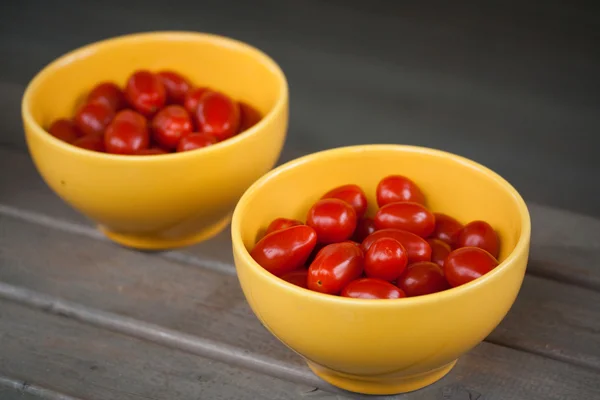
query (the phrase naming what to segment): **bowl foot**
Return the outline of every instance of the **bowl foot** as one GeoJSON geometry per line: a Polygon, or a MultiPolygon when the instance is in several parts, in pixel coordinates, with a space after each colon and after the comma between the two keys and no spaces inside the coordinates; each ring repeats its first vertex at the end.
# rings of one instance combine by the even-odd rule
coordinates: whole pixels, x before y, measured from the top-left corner
{"type": "Polygon", "coordinates": [[[453,368],[457,361],[457,359],[444,366],[428,372],[409,376],[387,375],[367,377],[368,378],[343,374],[313,363],[307,362],[310,369],[318,376],[325,381],[339,388],[349,391],[362,394],[381,395],[390,395],[404,393],[414,391],[425,387],[436,382],[445,376],[453,368]]]}
{"type": "Polygon", "coordinates": [[[181,236],[172,238],[158,235],[146,235],[124,234],[111,231],[102,226],[98,226],[98,229],[111,240],[123,246],[143,250],[166,250],[188,246],[210,239],[224,230],[230,222],[232,216],[230,214],[216,223],[190,235],[186,236],[181,236]]]}

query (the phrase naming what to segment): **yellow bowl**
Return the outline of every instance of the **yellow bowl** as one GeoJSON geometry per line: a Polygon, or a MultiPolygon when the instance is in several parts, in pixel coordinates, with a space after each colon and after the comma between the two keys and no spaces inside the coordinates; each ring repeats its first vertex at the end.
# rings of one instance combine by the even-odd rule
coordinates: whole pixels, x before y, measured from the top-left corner
{"type": "Polygon", "coordinates": [[[424,148],[394,145],[366,145],[333,149],[299,158],[275,169],[253,184],[241,198],[234,212],[231,229],[235,262],[242,289],[254,313],[269,331],[290,348],[305,358],[310,368],[325,381],[349,391],[371,394],[390,394],[416,390],[437,381],[450,371],[459,357],[482,341],[502,320],[515,300],[523,279],[527,263],[530,238],[530,218],[524,201],[513,187],[494,172],[470,160],[445,152],[424,148]],[[304,220],[309,206],[329,189],[342,184],[355,183],[363,187],[368,195],[370,214],[376,209],[375,190],[379,180],[388,174],[401,174],[412,178],[422,189],[432,210],[453,215],[464,223],[482,218],[496,228],[501,239],[500,265],[488,274],[468,284],[432,295],[394,300],[360,300],[320,294],[289,284],[266,271],[251,258],[248,251],[255,244],[257,237],[273,218],[282,216],[304,220]]]}
{"type": "Polygon", "coordinates": [[[98,224],[100,229],[112,239],[124,245],[144,249],[163,249],[188,245],[211,237],[226,227],[237,200],[252,183],[275,165],[285,140],[288,120],[288,88],[285,76],[275,62],[261,51],[238,41],[214,35],[188,32],[156,32],[123,36],[87,45],[57,59],[37,74],[26,89],[22,103],[22,114],[28,147],[36,167],[48,185],[65,201],[98,224]],[[58,140],[45,131],[54,119],[72,116],[84,97],[94,85],[102,81],[111,80],[123,86],[129,75],[136,69],[170,69],[180,72],[197,85],[207,85],[255,106],[264,116],[262,121],[245,132],[211,147],[189,152],[155,156],[123,156],[87,151],[58,140]]]}

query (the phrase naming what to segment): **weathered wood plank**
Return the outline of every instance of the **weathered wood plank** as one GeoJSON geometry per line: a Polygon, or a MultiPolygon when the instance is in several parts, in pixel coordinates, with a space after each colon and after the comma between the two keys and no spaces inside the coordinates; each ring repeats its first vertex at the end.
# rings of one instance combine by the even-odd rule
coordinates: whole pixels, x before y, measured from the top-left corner
{"type": "Polygon", "coordinates": [[[0,399],[5,400],[37,400],[41,399],[52,400],[81,400],[74,397],[70,396],[33,384],[24,380],[8,378],[4,376],[0,376],[0,399]]]}
{"type": "MultiPolygon", "coordinates": [[[[240,290],[235,276],[217,271],[124,249],[107,242],[59,231],[10,217],[0,215],[0,280],[100,309],[247,349],[258,354],[274,351],[273,347],[279,347],[278,357],[287,361],[295,360],[295,356],[276,341],[272,344],[264,340],[265,331],[250,311],[240,290]],[[35,247],[35,252],[27,251],[35,247]]],[[[490,341],[549,356],[553,358],[600,369],[600,337],[595,332],[600,331],[600,310],[595,306],[600,300],[599,293],[534,277],[527,277],[521,295],[507,318],[490,337],[490,341]],[[574,335],[578,337],[577,341],[571,340],[574,335]]]]}
{"type": "MultiPolygon", "coordinates": [[[[532,242],[528,272],[536,275],[600,291],[600,245],[597,240],[600,235],[600,219],[536,204],[530,202],[529,207],[533,223],[532,242]]],[[[100,233],[90,228],[92,224],[52,193],[42,180],[26,154],[0,147],[0,212],[36,221],[43,224],[59,226],[63,229],[100,238],[104,238],[100,233]]],[[[227,230],[212,241],[173,252],[162,253],[169,258],[197,265],[210,266],[233,274],[233,260],[230,248],[230,236],[227,230]]],[[[300,155],[295,151],[289,151],[281,157],[287,159],[300,155]]]]}
{"type": "MultiPolygon", "coordinates": [[[[91,310],[85,310],[82,306],[0,283],[0,293],[15,302],[28,305],[32,310],[26,310],[17,305],[1,306],[6,302],[0,301],[1,310],[17,308],[16,313],[7,315],[10,326],[4,329],[9,340],[0,340],[0,350],[4,344],[12,351],[27,354],[19,358],[26,378],[21,378],[22,383],[36,380],[38,368],[43,368],[47,360],[59,359],[60,364],[51,369],[54,373],[76,379],[78,383],[84,382],[96,398],[104,394],[103,389],[113,393],[122,390],[121,380],[108,386],[100,385],[100,394],[93,383],[97,373],[93,366],[116,363],[127,370],[125,378],[127,394],[132,394],[128,375],[136,374],[139,379],[163,383],[173,381],[162,368],[150,371],[147,365],[155,366],[154,356],[169,366],[182,364],[179,359],[181,352],[161,354],[149,349],[140,349],[133,345],[130,337],[106,337],[107,332],[76,323],[73,319],[77,319],[99,328],[103,320],[111,330],[131,334],[133,323],[124,317],[91,310]],[[43,361],[29,359],[31,351],[43,361]],[[21,324],[19,317],[34,314],[21,324]],[[36,363],[32,373],[26,366],[30,363],[36,363]],[[23,349],[11,342],[10,338],[15,338],[23,349]],[[122,354],[121,347],[126,347],[131,353],[122,354]],[[121,356],[135,361],[122,363],[121,356]],[[50,315],[43,315],[35,310],[43,310],[50,315]],[[103,352],[99,361],[97,351],[103,352]],[[78,372],[71,372],[71,368],[76,368],[78,372]]],[[[600,389],[596,384],[598,373],[533,355],[486,343],[483,343],[463,357],[449,375],[435,384],[406,396],[388,396],[383,398],[406,398],[421,400],[441,397],[451,399],[473,398],[526,400],[548,399],[594,398],[600,394],[600,389]]],[[[295,390],[284,392],[296,398],[347,398],[366,399],[370,397],[342,392],[323,383],[310,373],[305,365],[290,365],[283,374],[310,386],[297,386],[295,390]],[[317,388],[332,390],[333,394],[317,388]]],[[[157,341],[146,333],[141,336],[153,342],[197,354],[199,347],[206,346],[202,338],[194,340],[164,328],[157,341]]],[[[222,387],[213,398],[236,398],[227,387],[222,387]]],[[[101,380],[114,380],[111,374],[117,373],[120,379],[125,375],[108,367],[101,380]]],[[[228,370],[215,365],[210,364],[210,371],[215,369],[229,377],[228,370]]],[[[287,390],[280,387],[270,391],[271,398],[284,398],[277,395],[278,390],[287,390]]],[[[146,323],[138,322],[139,330],[150,330],[146,323]]],[[[6,365],[14,372],[14,356],[6,365]]],[[[49,380],[47,368],[42,375],[43,379],[49,380]]],[[[170,368],[179,378],[181,370],[170,368]]],[[[213,356],[221,350],[214,349],[208,352],[213,356]]],[[[5,364],[0,356],[0,373],[5,364]]],[[[277,366],[275,373],[282,375],[281,367],[277,366]]],[[[164,398],[152,391],[153,398],[164,398]]],[[[249,354],[259,361],[261,355],[249,354]]],[[[69,380],[64,387],[72,390],[69,380]]],[[[195,368],[194,372],[200,372],[202,377],[202,368],[195,368]]],[[[5,321],[0,317],[0,329],[5,321]]],[[[65,379],[57,379],[64,386],[65,379]]],[[[229,363],[238,364],[232,359],[228,359],[229,363]]],[[[183,369],[189,370],[184,362],[183,369]]],[[[169,392],[169,399],[175,398],[169,392]]]]}
{"type": "MultiPolygon", "coordinates": [[[[185,265],[203,268],[231,275],[235,273],[231,258],[229,232],[225,231],[214,240],[186,249],[162,254],[164,265],[153,257],[123,250],[102,241],[97,242],[78,238],[59,241],[52,238],[53,232],[32,226],[22,227],[16,222],[6,221],[14,227],[4,241],[6,248],[2,257],[13,259],[4,271],[9,275],[11,266],[27,261],[30,269],[36,270],[39,256],[55,260],[56,265],[45,267],[37,281],[24,278],[18,272],[4,278],[8,281],[41,290],[48,290],[52,287],[47,281],[62,282],[69,287],[59,286],[49,293],[62,293],[86,304],[129,315],[168,327],[171,320],[159,320],[153,310],[162,304],[167,304],[163,312],[169,314],[173,308],[179,313],[187,313],[185,332],[195,334],[207,328],[202,321],[211,318],[216,305],[206,296],[199,301],[205,303],[206,313],[198,320],[197,309],[189,306],[186,293],[236,292],[236,297],[227,297],[245,310],[245,304],[234,277],[225,278],[213,273],[210,278],[196,276],[196,270],[185,265]],[[154,282],[142,287],[153,307],[147,308],[135,298],[140,292],[125,300],[111,294],[121,283],[113,281],[115,275],[129,264],[142,264],[151,270],[145,272],[127,269],[133,276],[123,275],[123,279],[145,282],[150,275],[154,282]],[[15,246],[35,239],[40,252],[24,259],[15,246]],[[179,265],[176,272],[170,267],[173,261],[179,265]],[[116,257],[105,256],[112,252],[120,255],[116,257]],[[179,290],[179,296],[172,295],[172,290],[179,290]],[[156,293],[162,293],[168,300],[163,299],[156,293]],[[51,274],[59,273],[59,278],[54,278],[51,274]],[[106,271],[113,271],[111,275],[106,276],[106,271]],[[63,248],[57,255],[56,248],[63,248]],[[73,247],[73,239],[79,243],[73,247]]],[[[550,282],[528,276],[521,295],[509,316],[490,337],[491,341],[582,365],[600,368],[600,338],[594,334],[600,327],[600,316],[594,305],[599,294],[550,282]],[[557,301],[565,302],[561,307],[553,306],[557,301]],[[570,340],[575,333],[581,340],[570,340]],[[562,324],[565,318],[571,325],[562,324]]],[[[595,240],[600,234],[600,222],[592,218],[559,211],[545,207],[533,206],[534,229],[531,256],[532,271],[538,275],[597,289],[600,281],[600,267],[581,258],[581,253],[600,261],[600,250],[595,240]],[[552,260],[548,261],[548,248],[553,249],[552,260]]],[[[0,212],[14,211],[17,218],[28,218],[33,222],[54,226],[56,222],[63,224],[62,229],[78,235],[83,233],[95,238],[102,238],[84,219],[69,208],[46,188],[23,155],[0,150],[0,195],[0,212]],[[11,171],[22,179],[11,179],[3,163],[9,161],[15,168],[11,171]],[[27,208],[44,213],[41,217],[20,211],[27,208]],[[50,216],[49,220],[43,221],[44,215],[50,216]]],[[[241,339],[244,346],[255,346],[257,342],[252,333],[241,339]]],[[[231,321],[216,323],[215,331],[222,328],[231,329],[231,321]]],[[[244,318],[253,321],[254,317],[248,314],[244,318]]]]}
{"type": "Polygon", "coordinates": [[[258,399],[262,398],[295,399],[315,388],[291,383],[218,362],[149,343],[138,339],[98,329],[67,319],[47,314],[3,301],[0,305],[0,373],[27,382],[33,382],[58,393],[92,400],[137,399],[258,399]]]}
{"type": "Polygon", "coordinates": [[[548,207],[530,206],[533,227],[532,242],[528,272],[561,282],[569,283],[584,287],[600,292],[600,229],[600,219],[548,207]]]}

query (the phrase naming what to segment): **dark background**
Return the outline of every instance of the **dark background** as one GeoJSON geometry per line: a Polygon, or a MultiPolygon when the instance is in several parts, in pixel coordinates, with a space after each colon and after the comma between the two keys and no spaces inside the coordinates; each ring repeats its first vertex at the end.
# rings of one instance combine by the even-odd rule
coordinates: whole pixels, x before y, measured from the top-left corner
{"type": "Polygon", "coordinates": [[[322,149],[358,143],[406,143],[440,148],[475,159],[502,174],[520,190],[527,200],[600,216],[600,157],[599,153],[600,107],[600,15],[598,2],[547,1],[543,2],[504,1],[438,2],[373,1],[250,1],[55,1],[3,1],[0,8],[0,116],[2,123],[0,145],[24,148],[20,116],[20,98],[26,84],[41,67],[63,53],[87,43],[125,33],[156,30],[190,30],[224,34],[247,42],[267,52],[279,63],[288,77],[291,94],[291,116],[287,150],[288,156],[322,149]]]}

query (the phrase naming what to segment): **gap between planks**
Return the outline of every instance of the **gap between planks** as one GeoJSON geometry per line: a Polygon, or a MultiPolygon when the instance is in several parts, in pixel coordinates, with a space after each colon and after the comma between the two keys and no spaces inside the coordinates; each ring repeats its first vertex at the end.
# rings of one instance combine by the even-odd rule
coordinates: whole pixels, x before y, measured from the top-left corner
{"type": "MultiPolygon", "coordinates": [[[[110,240],[95,228],[75,223],[62,220],[39,213],[20,209],[2,204],[0,204],[0,213],[16,219],[73,234],[80,235],[94,239],[108,242],[110,240]]],[[[208,258],[201,258],[174,251],[163,251],[154,253],[159,257],[212,270],[213,271],[229,275],[235,275],[235,269],[233,265],[208,258]]]]}
{"type": "MultiPolygon", "coordinates": [[[[242,349],[224,345],[210,340],[168,329],[159,325],[146,323],[141,320],[104,312],[91,307],[82,306],[76,303],[66,302],[52,296],[43,295],[28,289],[2,284],[0,288],[0,296],[9,300],[25,304],[54,314],[66,316],[104,328],[172,347],[186,350],[190,352],[219,360],[238,360],[242,354],[242,365],[252,365],[253,370],[258,364],[251,362],[256,359],[242,349]]],[[[24,221],[108,242],[109,240],[92,227],[60,220],[37,213],[22,210],[0,204],[0,213],[24,221]]],[[[185,264],[191,264],[229,275],[235,275],[235,268],[227,263],[210,260],[206,260],[183,253],[165,252],[158,255],[185,264]]],[[[484,340],[489,343],[540,356],[596,371],[597,367],[586,362],[549,352],[544,352],[494,339],[494,337],[489,337],[484,340]]],[[[276,362],[271,359],[258,360],[259,370],[269,370],[268,375],[279,376],[268,367],[276,362]]],[[[299,377],[298,372],[280,363],[284,369],[283,376],[287,379],[292,378],[295,382],[299,377]]]]}
{"type": "MultiPolygon", "coordinates": [[[[0,375],[0,387],[4,387],[15,390],[18,393],[20,398],[22,394],[30,394],[43,399],[52,400],[83,400],[83,399],[74,397],[58,392],[18,379],[14,379],[6,376],[0,375]]],[[[2,390],[0,388],[0,395],[2,390]]]]}
{"type": "Polygon", "coordinates": [[[0,298],[9,301],[51,314],[67,318],[103,329],[148,341],[168,348],[172,348],[257,372],[296,383],[307,385],[328,391],[335,392],[333,387],[309,373],[273,358],[250,353],[244,349],[201,337],[191,335],[135,319],[92,308],[46,295],[27,289],[0,282],[0,298]]]}
{"type": "MultiPolygon", "coordinates": [[[[0,213],[13,218],[69,233],[76,234],[103,241],[110,241],[102,233],[93,227],[63,220],[36,212],[21,209],[3,204],[0,204],[0,213]]],[[[526,272],[527,274],[560,283],[567,284],[597,292],[600,292],[600,283],[594,280],[590,281],[585,276],[581,277],[577,274],[567,272],[561,273],[561,268],[548,269],[543,267],[543,263],[548,263],[548,261],[539,261],[530,257],[526,272]]],[[[226,263],[207,257],[200,257],[177,251],[176,249],[171,251],[155,252],[157,256],[181,263],[208,269],[220,273],[230,275],[235,275],[235,268],[233,265],[226,263]]]]}

